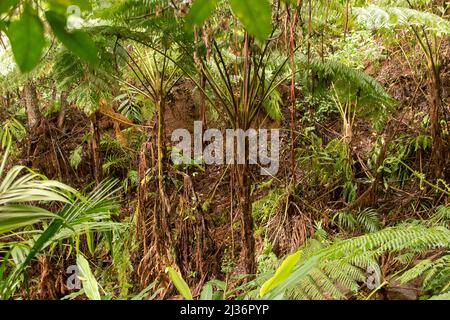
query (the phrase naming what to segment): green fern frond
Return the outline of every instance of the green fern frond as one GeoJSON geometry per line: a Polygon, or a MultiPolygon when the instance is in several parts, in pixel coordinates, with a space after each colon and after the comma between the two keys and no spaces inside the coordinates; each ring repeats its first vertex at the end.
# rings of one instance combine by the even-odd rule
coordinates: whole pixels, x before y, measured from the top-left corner
{"type": "Polygon", "coordinates": [[[366,208],[358,213],[356,217],[356,221],[357,221],[359,226],[365,230],[369,232],[374,232],[379,230],[380,226],[380,221],[379,216],[377,211],[372,208],[366,208]]]}
{"type": "Polygon", "coordinates": [[[57,54],[55,64],[53,68],[53,76],[60,90],[67,90],[71,92],[68,98],[69,101],[73,102],[86,113],[90,114],[98,110],[100,99],[110,99],[114,81],[112,74],[115,69],[113,56],[108,50],[108,43],[99,43],[98,47],[102,49],[99,51],[100,59],[100,64],[96,66],[86,64],[78,57],[67,50],[63,49],[57,54]]]}
{"type": "Polygon", "coordinates": [[[357,103],[357,113],[361,116],[372,120],[375,128],[380,127],[388,113],[396,104],[394,99],[389,95],[381,84],[373,78],[362,71],[348,66],[335,60],[329,59],[324,61],[320,59],[314,59],[308,63],[307,58],[299,54],[296,57],[296,63],[300,66],[300,70],[308,70],[313,73],[314,77],[315,87],[311,89],[311,79],[303,72],[299,80],[305,88],[309,90],[316,96],[328,96],[333,86],[340,102],[344,104],[348,103],[351,104],[357,103]]]}
{"type": "Polygon", "coordinates": [[[442,205],[438,207],[437,208],[435,212],[427,221],[427,222],[430,226],[435,225],[440,225],[448,227],[450,227],[450,206],[446,206],[442,205]]]}
{"type": "Polygon", "coordinates": [[[422,286],[424,290],[431,289],[440,291],[447,288],[450,284],[450,255],[447,254],[435,260],[427,259],[421,261],[412,268],[403,273],[399,278],[401,283],[406,283],[421,276],[424,276],[424,278],[422,286]]]}
{"type": "Polygon", "coordinates": [[[278,90],[273,90],[267,99],[263,103],[265,110],[271,119],[275,121],[280,121],[282,117],[282,113],[281,109],[282,103],[282,99],[281,95],[278,90]]]}
{"type": "Polygon", "coordinates": [[[424,27],[426,30],[439,35],[446,35],[450,34],[450,21],[449,21],[429,12],[425,12],[408,8],[399,7],[387,8],[381,8],[373,5],[365,8],[354,8],[354,13],[356,16],[358,22],[371,29],[391,28],[415,26],[424,27]]]}
{"type": "MultiPolygon", "coordinates": [[[[302,258],[286,281],[270,292],[266,298],[274,298],[292,290],[306,281],[312,282],[310,275],[316,268],[320,268],[324,262],[330,267],[332,261],[341,263],[338,268],[331,270],[336,274],[344,269],[342,264],[347,265],[349,269],[344,275],[342,282],[346,283],[348,287],[352,287],[352,283],[348,280],[358,278],[359,272],[357,268],[365,269],[369,266],[376,267],[376,258],[388,251],[392,253],[399,252],[405,250],[420,251],[424,251],[428,249],[445,248],[450,248],[450,230],[444,227],[428,227],[419,223],[402,224],[396,227],[386,228],[380,231],[345,240],[339,240],[302,258]]],[[[307,283],[307,290],[302,289],[305,294],[319,297],[323,294],[316,292],[312,294],[313,286],[307,283]]]]}

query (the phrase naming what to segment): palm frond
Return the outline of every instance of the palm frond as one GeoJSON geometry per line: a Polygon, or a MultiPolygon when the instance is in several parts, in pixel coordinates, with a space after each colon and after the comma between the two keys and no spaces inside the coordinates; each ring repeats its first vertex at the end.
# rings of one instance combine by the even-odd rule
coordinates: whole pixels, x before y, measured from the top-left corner
{"type": "Polygon", "coordinates": [[[107,180],[94,189],[87,197],[79,196],[71,200],[57,213],[57,217],[46,227],[41,231],[39,235],[22,244],[22,248],[25,252],[24,258],[15,266],[6,279],[0,282],[0,298],[7,298],[14,292],[15,288],[14,283],[17,283],[20,275],[27,268],[31,261],[47,247],[55,241],[58,241],[83,234],[88,231],[109,231],[121,225],[110,222],[111,214],[117,210],[118,206],[114,195],[118,189],[116,188],[117,180],[107,180]]]}

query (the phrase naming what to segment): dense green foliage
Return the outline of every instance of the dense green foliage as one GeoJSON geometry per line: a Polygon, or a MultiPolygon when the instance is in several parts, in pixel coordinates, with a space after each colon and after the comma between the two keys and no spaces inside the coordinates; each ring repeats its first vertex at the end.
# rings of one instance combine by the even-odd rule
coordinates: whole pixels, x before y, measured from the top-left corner
{"type": "Polygon", "coordinates": [[[0,0],[0,299],[167,299],[179,295],[185,299],[450,299],[450,135],[449,130],[450,54],[450,5],[445,1],[411,0],[308,0],[0,0]],[[170,156],[175,147],[170,139],[175,128],[193,131],[195,121],[201,121],[204,129],[278,129],[281,133],[279,173],[262,177],[246,155],[245,164],[208,165],[197,153],[184,165],[172,161],[170,156]],[[79,278],[69,278],[73,266],[79,278]]]}

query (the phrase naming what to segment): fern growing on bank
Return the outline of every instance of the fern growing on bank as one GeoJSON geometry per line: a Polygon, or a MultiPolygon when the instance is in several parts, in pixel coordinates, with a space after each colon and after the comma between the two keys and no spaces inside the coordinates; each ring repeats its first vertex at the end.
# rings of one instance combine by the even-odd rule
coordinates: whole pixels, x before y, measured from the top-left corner
{"type": "MultiPolygon", "coordinates": [[[[267,294],[264,299],[292,298],[325,299],[346,297],[351,293],[355,294],[360,288],[367,276],[366,271],[370,268],[380,275],[377,259],[385,252],[396,253],[407,251],[414,253],[423,253],[431,249],[446,249],[450,247],[450,230],[442,226],[428,227],[420,223],[410,223],[384,229],[380,231],[344,240],[337,240],[328,245],[317,244],[317,242],[309,243],[302,248],[305,253],[293,270],[288,279],[267,294]]],[[[433,275],[446,263],[448,258],[443,257],[436,262],[426,270],[434,270],[433,275]]],[[[419,266],[418,268],[403,278],[408,279],[421,271],[419,266]]]]}
{"type": "Polygon", "coordinates": [[[373,78],[362,71],[348,66],[332,59],[323,60],[319,59],[314,59],[308,62],[305,56],[299,55],[296,58],[301,70],[305,70],[308,72],[301,72],[299,82],[310,92],[315,96],[322,97],[330,96],[330,91],[334,91],[340,103],[345,104],[354,104],[355,111],[358,115],[373,121],[375,128],[379,128],[382,124],[388,113],[395,105],[395,100],[388,94],[383,86],[373,78]]]}

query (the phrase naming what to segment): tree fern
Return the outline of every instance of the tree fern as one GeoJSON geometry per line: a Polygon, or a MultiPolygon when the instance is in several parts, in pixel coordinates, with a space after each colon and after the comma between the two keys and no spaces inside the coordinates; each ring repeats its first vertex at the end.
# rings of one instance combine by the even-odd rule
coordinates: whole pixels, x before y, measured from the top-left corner
{"type": "Polygon", "coordinates": [[[109,7],[98,11],[97,14],[104,19],[114,22],[112,28],[99,28],[107,32],[118,33],[122,34],[121,38],[125,39],[144,40],[148,43],[149,38],[154,45],[158,44],[166,48],[177,44],[184,50],[193,51],[193,32],[184,26],[184,21],[176,13],[174,4],[178,7],[182,6],[180,0],[171,1],[169,0],[119,0],[109,7]],[[126,28],[127,31],[123,32],[126,28]]]}

